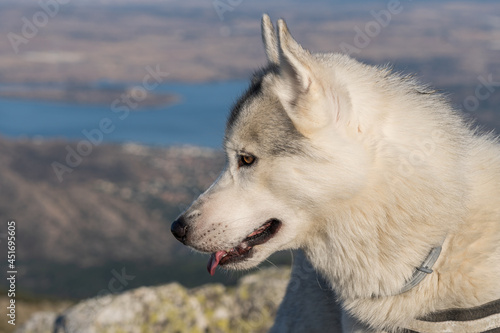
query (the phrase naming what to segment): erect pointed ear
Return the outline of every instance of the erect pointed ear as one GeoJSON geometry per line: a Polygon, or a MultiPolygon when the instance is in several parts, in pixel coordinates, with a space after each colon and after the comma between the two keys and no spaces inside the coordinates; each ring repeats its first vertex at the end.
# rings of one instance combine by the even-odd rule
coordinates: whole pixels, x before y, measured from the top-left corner
{"type": "Polygon", "coordinates": [[[284,20],[280,19],[277,24],[278,30],[279,52],[279,69],[276,93],[281,102],[295,126],[301,133],[307,136],[329,125],[332,120],[332,116],[333,106],[331,105],[334,100],[332,93],[328,86],[323,86],[329,84],[320,81],[315,74],[314,69],[319,70],[316,59],[298,43],[294,39],[291,35],[284,20]]]}
{"type": "Polygon", "coordinates": [[[291,35],[285,22],[283,19],[279,19],[277,24],[278,28],[279,52],[280,62],[280,75],[292,81],[290,83],[296,84],[295,88],[298,89],[297,93],[306,93],[310,87],[312,80],[312,74],[309,66],[311,63],[311,54],[299,45],[291,35]]]}
{"type": "Polygon", "coordinates": [[[279,56],[278,39],[273,25],[270,18],[267,14],[263,14],[261,24],[262,38],[267,58],[270,63],[278,65],[279,63],[279,56]]]}

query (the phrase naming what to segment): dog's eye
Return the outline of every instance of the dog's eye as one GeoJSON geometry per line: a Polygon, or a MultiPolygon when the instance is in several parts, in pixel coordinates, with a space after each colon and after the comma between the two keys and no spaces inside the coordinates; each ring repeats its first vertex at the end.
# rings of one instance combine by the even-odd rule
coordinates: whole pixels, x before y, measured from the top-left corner
{"type": "Polygon", "coordinates": [[[254,156],[250,155],[239,155],[238,166],[239,167],[243,167],[252,165],[255,161],[256,159],[254,156]]]}

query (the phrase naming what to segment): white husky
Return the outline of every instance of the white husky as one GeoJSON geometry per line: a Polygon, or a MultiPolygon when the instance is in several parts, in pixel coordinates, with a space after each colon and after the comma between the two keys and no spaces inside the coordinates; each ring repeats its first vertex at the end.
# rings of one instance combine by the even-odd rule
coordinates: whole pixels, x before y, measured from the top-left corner
{"type": "Polygon", "coordinates": [[[284,21],[279,19],[276,33],[268,16],[264,15],[262,23],[264,44],[269,64],[254,75],[248,90],[235,105],[228,120],[225,138],[227,165],[218,180],[187,209],[172,225],[172,232],[183,243],[199,251],[212,253],[207,268],[212,275],[218,265],[237,270],[254,267],[276,251],[288,249],[301,249],[296,258],[289,287],[273,328],[274,332],[378,332],[387,331],[450,332],[482,332],[500,327],[500,253],[500,146],[492,136],[475,134],[440,95],[409,77],[393,73],[390,69],[365,65],[345,55],[337,54],[312,54],[300,46],[291,36],[284,21]]]}

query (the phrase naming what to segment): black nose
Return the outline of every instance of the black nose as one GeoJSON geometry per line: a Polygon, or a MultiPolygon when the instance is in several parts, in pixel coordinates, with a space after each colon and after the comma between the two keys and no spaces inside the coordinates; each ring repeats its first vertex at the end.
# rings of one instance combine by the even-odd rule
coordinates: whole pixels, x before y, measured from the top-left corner
{"type": "Polygon", "coordinates": [[[175,238],[184,244],[185,244],[187,236],[187,230],[188,228],[186,224],[183,216],[181,216],[171,224],[171,231],[175,238]]]}

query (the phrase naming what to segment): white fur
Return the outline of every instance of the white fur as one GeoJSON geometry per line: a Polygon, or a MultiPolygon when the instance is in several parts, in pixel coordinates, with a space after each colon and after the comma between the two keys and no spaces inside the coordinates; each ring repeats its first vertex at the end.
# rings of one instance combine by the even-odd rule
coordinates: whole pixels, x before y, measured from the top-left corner
{"type": "MultiPolygon", "coordinates": [[[[475,134],[441,97],[411,79],[392,73],[387,69],[364,65],[344,55],[332,54],[310,54],[293,39],[283,21],[279,21],[277,37],[269,22],[263,24],[263,33],[269,60],[276,63],[279,54],[279,71],[266,74],[262,81],[262,96],[276,96],[296,128],[308,144],[306,152],[284,156],[266,156],[259,144],[248,139],[242,126],[250,126],[263,117],[252,117],[263,104],[256,100],[245,107],[245,119],[230,132],[227,139],[228,166],[217,183],[201,196],[185,214],[190,217],[191,246],[206,252],[232,248],[271,217],[284,221],[281,230],[268,242],[256,247],[252,259],[232,266],[240,270],[254,266],[277,250],[302,248],[309,261],[334,292],[341,306],[348,311],[343,318],[343,331],[389,331],[406,326],[414,319],[432,311],[456,307],[472,307],[500,298],[500,150],[498,143],[491,136],[475,134]],[[398,292],[434,246],[444,241],[443,251],[432,272],[414,289],[402,294],[398,292]],[[250,168],[237,168],[237,158],[244,151],[258,156],[258,163],[250,168]]],[[[287,315],[298,302],[304,302],[304,295],[295,297],[290,291],[280,311],[274,331],[294,331],[291,322],[313,320],[331,325],[330,318],[319,319],[314,313],[328,313],[328,309],[309,308],[299,314],[287,315]]],[[[338,307],[331,306],[332,318],[339,322],[338,307]]],[[[312,290],[307,297],[318,297],[312,290]]],[[[307,278],[315,279],[316,272],[307,278]]]]}

